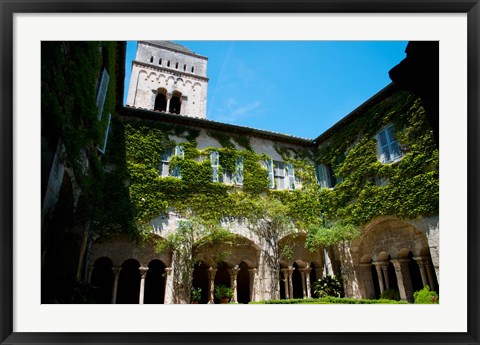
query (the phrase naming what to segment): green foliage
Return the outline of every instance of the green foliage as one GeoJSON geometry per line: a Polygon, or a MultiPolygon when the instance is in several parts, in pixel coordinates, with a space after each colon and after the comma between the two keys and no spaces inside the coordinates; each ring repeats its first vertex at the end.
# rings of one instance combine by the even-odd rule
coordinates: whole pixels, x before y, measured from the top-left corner
{"type": "Polygon", "coordinates": [[[429,286],[427,284],[423,289],[418,291],[414,292],[414,303],[417,304],[438,304],[439,302],[439,298],[438,294],[434,291],[431,291],[429,286]]]}
{"type": "Polygon", "coordinates": [[[192,287],[191,292],[191,298],[190,298],[192,302],[194,301],[199,302],[201,299],[201,288],[197,287],[192,287]]]}
{"type": "Polygon", "coordinates": [[[380,299],[384,299],[391,300],[399,301],[400,300],[400,296],[398,291],[391,289],[387,289],[381,294],[380,299]]]}
{"type": "Polygon", "coordinates": [[[233,298],[233,289],[230,287],[224,286],[226,285],[218,284],[220,285],[216,285],[214,291],[215,297],[219,299],[228,298],[233,298]]]}
{"type": "Polygon", "coordinates": [[[354,298],[344,298],[328,296],[327,297],[316,299],[312,298],[300,299],[294,299],[272,300],[259,301],[253,302],[249,302],[249,304],[409,304],[406,301],[382,300],[358,299],[354,298]]]}
{"type": "Polygon", "coordinates": [[[322,245],[327,246],[349,241],[353,240],[361,235],[361,229],[357,226],[339,221],[340,222],[331,223],[327,225],[312,225],[308,230],[307,236],[306,245],[311,251],[315,251],[318,247],[322,245]]]}
{"type": "Polygon", "coordinates": [[[397,92],[388,98],[367,110],[363,116],[357,118],[333,134],[328,143],[321,146],[316,154],[316,162],[331,165],[336,178],[342,177],[343,181],[330,190],[326,189],[320,192],[319,201],[327,221],[342,221],[347,224],[362,225],[379,216],[386,215],[396,216],[400,218],[414,218],[438,213],[438,151],[434,143],[433,135],[425,120],[425,112],[420,100],[405,92],[397,92]],[[404,155],[399,162],[390,164],[381,164],[377,158],[375,134],[384,126],[390,123],[394,124],[397,141],[405,150],[404,155]],[[381,184],[377,182],[381,179],[387,183],[381,184]]]}
{"type": "Polygon", "coordinates": [[[322,298],[328,296],[336,297],[340,297],[342,289],[340,282],[337,278],[333,276],[328,275],[323,277],[313,284],[314,292],[315,296],[322,298]]]}

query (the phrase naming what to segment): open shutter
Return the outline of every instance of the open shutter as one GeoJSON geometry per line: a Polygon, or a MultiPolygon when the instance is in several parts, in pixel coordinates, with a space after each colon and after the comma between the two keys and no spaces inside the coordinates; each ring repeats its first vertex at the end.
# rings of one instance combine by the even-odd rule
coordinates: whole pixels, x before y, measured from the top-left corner
{"type": "Polygon", "coordinates": [[[390,161],[390,154],[389,145],[387,137],[386,132],[387,131],[383,130],[378,133],[377,138],[379,144],[380,152],[380,160],[383,164],[390,161]]]}
{"type": "Polygon", "coordinates": [[[243,185],[243,157],[239,156],[241,157],[237,157],[236,162],[236,168],[235,181],[237,185],[243,185]]]}
{"type": "Polygon", "coordinates": [[[109,114],[106,130],[104,136],[104,140],[102,148],[100,150],[102,154],[105,154],[105,152],[107,144],[108,137],[110,129],[111,119],[111,114],[109,114]]]}
{"type": "Polygon", "coordinates": [[[294,169],[292,164],[287,164],[288,183],[288,185],[289,190],[295,190],[295,178],[294,169]]]}
{"type": "Polygon", "coordinates": [[[399,146],[396,140],[394,132],[394,128],[393,126],[389,126],[386,130],[388,135],[389,143],[390,141],[390,146],[391,160],[395,160],[401,156],[401,151],[399,146]]]}
{"type": "Polygon", "coordinates": [[[106,69],[104,69],[102,75],[98,90],[97,96],[96,103],[98,110],[98,120],[100,120],[102,116],[103,109],[105,101],[108,88],[109,80],[109,75],[106,69]]]}
{"type": "MultiPolygon", "coordinates": [[[[182,158],[184,158],[184,148],[180,146],[176,146],[175,149],[175,156],[182,158]]],[[[174,167],[173,172],[173,176],[176,177],[181,177],[181,168],[180,164],[176,164],[174,167]]]]}
{"type": "Polygon", "coordinates": [[[219,152],[215,151],[212,151],[210,154],[211,165],[212,169],[212,182],[218,182],[219,180],[218,176],[219,158],[219,152]]]}
{"type": "Polygon", "coordinates": [[[329,186],[328,181],[327,170],[324,164],[317,164],[316,167],[317,176],[318,184],[319,184],[321,188],[328,188],[329,186]]]}
{"type": "Polygon", "coordinates": [[[274,188],[274,176],[273,165],[273,161],[270,159],[266,159],[265,162],[267,170],[269,182],[270,182],[269,187],[270,189],[274,188]]]}

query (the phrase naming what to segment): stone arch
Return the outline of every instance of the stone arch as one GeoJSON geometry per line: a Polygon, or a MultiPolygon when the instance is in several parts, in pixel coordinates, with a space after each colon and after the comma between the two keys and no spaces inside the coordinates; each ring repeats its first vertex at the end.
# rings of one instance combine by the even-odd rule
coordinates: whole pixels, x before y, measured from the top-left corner
{"type": "Polygon", "coordinates": [[[122,264],[122,268],[119,275],[118,286],[116,301],[117,304],[139,304],[140,285],[140,281],[141,277],[139,267],[140,269],[140,264],[137,260],[133,259],[126,259],[122,264]]]}
{"type": "Polygon", "coordinates": [[[114,279],[113,267],[113,263],[111,259],[107,257],[101,257],[94,261],[94,266],[91,275],[90,286],[94,288],[94,297],[95,303],[100,304],[108,304],[112,302],[112,295],[114,279]]]}
{"type": "Polygon", "coordinates": [[[174,85],[175,82],[175,78],[171,76],[168,76],[166,79],[166,85],[174,85]]]}
{"type": "Polygon", "coordinates": [[[300,271],[300,265],[296,262],[300,260],[298,260],[293,263],[293,270],[291,280],[292,278],[293,294],[292,298],[303,298],[304,296],[304,290],[303,292],[305,282],[302,282],[302,275],[300,271]]]}
{"type": "Polygon", "coordinates": [[[202,85],[200,83],[196,82],[195,82],[192,87],[192,89],[194,92],[201,91],[202,87],[202,85]]]}
{"type": "Polygon", "coordinates": [[[149,262],[148,266],[148,270],[145,277],[144,304],[163,304],[165,299],[166,272],[165,268],[166,268],[165,264],[161,260],[155,259],[149,262]]]}
{"type": "Polygon", "coordinates": [[[420,256],[422,252],[429,252],[427,237],[424,233],[411,224],[393,217],[382,217],[374,220],[365,227],[363,234],[360,238],[352,242],[351,251],[354,267],[359,277],[359,284],[362,297],[378,296],[374,280],[378,281],[380,293],[389,287],[398,289],[400,296],[403,300],[413,300],[412,278],[418,280],[418,274],[413,265],[414,257],[420,256]],[[370,256],[375,270],[367,263],[370,256]]]}

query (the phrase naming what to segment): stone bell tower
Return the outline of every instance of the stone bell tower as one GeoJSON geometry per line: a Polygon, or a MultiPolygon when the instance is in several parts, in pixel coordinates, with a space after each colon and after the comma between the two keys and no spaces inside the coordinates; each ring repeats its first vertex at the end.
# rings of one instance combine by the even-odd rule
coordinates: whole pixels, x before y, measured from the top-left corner
{"type": "Polygon", "coordinates": [[[156,111],[202,118],[206,119],[206,106],[208,79],[206,75],[207,63],[207,57],[196,54],[184,46],[168,41],[138,41],[136,57],[132,64],[132,70],[126,106],[141,108],[156,111]]]}

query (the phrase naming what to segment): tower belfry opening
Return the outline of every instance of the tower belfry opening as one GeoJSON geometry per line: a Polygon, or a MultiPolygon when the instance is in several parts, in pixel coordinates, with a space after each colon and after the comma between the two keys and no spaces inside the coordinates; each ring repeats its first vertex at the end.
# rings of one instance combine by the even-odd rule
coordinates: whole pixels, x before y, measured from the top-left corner
{"type": "Polygon", "coordinates": [[[206,110],[208,79],[206,75],[207,58],[197,54],[182,45],[167,41],[138,41],[136,57],[132,64],[132,71],[126,104],[127,106],[157,111],[206,119],[206,110]]]}

